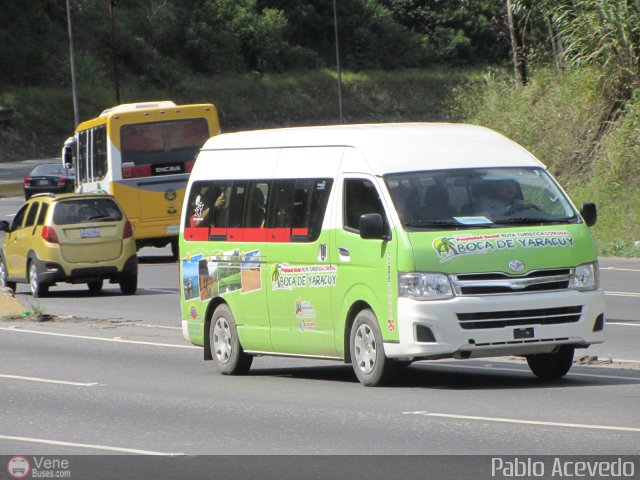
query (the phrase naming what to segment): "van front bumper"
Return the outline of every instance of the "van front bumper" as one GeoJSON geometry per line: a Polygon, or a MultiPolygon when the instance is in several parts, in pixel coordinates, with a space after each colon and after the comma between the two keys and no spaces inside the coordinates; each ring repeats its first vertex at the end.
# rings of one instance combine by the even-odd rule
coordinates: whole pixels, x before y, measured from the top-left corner
{"type": "Polygon", "coordinates": [[[451,299],[438,301],[417,301],[405,298],[398,299],[398,319],[399,341],[384,341],[385,355],[390,358],[411,360],[449,358],[470,358],[512,355],[523,355],[552,352],[560,345],[573,345],[577,347],[584,347],[604,341],[604,294],[602,290],[584,292],[572,291],[541,293],[455,297],[451,299]]]}

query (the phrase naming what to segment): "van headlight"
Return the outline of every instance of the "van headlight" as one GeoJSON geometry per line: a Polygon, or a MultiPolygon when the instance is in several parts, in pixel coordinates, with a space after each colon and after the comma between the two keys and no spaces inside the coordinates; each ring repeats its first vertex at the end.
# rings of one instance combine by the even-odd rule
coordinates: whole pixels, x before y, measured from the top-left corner
{"type": "Polygon", "coordinates": [[[437,273],[408,272],[399,274],[399,296],[410,298],[416,300],[436,300],[445,299],[453,297],[453,291],[447,274],[437,273]]]}
{"type": "Polygon", "coordinates": [[[594,290],[598,288],[599,284],[599,274],[597,261],[594,263],[584,264],[573,268],[571,273],[570,288],[583,291],[588,290],[594,290]]]}

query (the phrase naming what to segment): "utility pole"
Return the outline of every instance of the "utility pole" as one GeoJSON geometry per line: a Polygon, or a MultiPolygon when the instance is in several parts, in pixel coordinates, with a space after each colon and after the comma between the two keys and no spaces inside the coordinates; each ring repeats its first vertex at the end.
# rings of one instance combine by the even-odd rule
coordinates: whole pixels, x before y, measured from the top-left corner
{"type": "Polygon", "coordinates": [[[66,0],[66,4],[68,24],[68,31],[70,54],[70,63],[71,73],[72,91],[74,118],[74,131],[79,122],[79,111],[77,90],[75,62],[74,55],[74,49],[72,29],[72,25],[70,4],[70,0],[66,0]]]}
{"type": "Polygon", "coordinates": [[[115,29],[114,10],[115,4],[117,0],[109,0],[109,10],[111,25],[111,38],[112,58],[113,72],[114,82],[116,97],[116,104],[121,104],[120,94],[116,51],[116,42],[115,29]]]}
{"type": "Polygon", "coordinates": [[[335,37],[336,58],[337,72],[338,99],[339,107],[339,115],[340,123],[344,123],[343,113],[342,96],[341,68],[339,48],[339,43],[338,28],[337,17],[336,0],[333,0],[334,25],[335,37]]]}

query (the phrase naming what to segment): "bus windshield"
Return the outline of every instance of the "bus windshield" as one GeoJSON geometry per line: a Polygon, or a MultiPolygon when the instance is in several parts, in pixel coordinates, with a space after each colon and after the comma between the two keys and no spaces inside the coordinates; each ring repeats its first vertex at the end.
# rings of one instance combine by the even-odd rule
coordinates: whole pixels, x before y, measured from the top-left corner
{"type": "Polygon", "coordinates": [[[198,152],[209,136],[208,124],[205,118],[196,118],[192,119],[124,125],[121,128],[122,162],[122,178],[132,178],[156,175],[190,172],[198,152]]]}
{"type": "Polygon", "coordinates": [[[550,175],[540,168],[484,168],[480,169],[460,169],[402,173],[386,175],[385,180],[401,222],[406,230],[437,229],[454,229],[516,225],[536,225],[560,223],[576,223],[580,220],[574,209],[550,175]]]}

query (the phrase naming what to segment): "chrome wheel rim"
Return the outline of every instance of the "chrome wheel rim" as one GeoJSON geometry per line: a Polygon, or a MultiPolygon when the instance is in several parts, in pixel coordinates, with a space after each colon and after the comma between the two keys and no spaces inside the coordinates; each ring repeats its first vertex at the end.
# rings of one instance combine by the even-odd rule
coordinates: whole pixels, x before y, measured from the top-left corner
{"type": "Polygon", "coordinates": [[[231,329],[228,322],[224,317],[219,317],[215,323],[213,331],[213,348],[217,358],[220,363],[225,364],[229,362],[232,353],[231,338],[231,329]]]}
{"type": "Polygon", "coordinates": [[[30,268],[29,279],[30,287],[32,294],[34,294],[38,291],[38,287],[37,270],[34,264],[32,264],[30,268]]]}
{"type": "Polygon", "coordinates": [[[5,287],[7,286],[7,273],[5,269],[4,263],[0,262],[0,286],[5,287]]]}
{"type": "Polygon", "coordinates": [[[367,324],[363,324],[358,327],[356,332],[354,341],[355,359],[358,369],[365,374],[370,374],[374,369],[376,364],[377,350],[377,346],[373,330],[367,324]]]}

